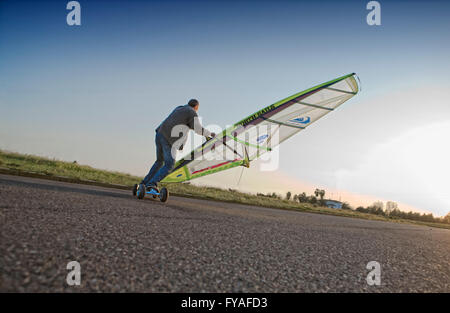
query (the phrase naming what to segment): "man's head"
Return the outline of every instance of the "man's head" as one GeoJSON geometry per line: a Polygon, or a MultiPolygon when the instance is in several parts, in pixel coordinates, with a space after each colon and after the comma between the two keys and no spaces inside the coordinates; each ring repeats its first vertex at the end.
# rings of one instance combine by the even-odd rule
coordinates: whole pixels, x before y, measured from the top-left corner
{"type": "Polygon", "coordinates": [[[189,99],[188,105],[192,107],[195,111],[198,111],[199,105],[199,101],[195,99],[191,99],[190,101],[189,99]]]}

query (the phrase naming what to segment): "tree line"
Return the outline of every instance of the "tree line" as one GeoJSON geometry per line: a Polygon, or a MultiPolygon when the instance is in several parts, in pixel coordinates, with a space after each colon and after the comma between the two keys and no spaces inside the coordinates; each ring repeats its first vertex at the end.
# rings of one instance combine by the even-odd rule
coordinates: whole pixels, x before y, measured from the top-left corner
{"type": "MultiPolygon", "coordinates": [[[[291,201],[302,203],[308,203],[317,206],[326,206],[326,200],[324,199],[326,191],[321,189],[316,189],[313,195],[308,195],[304,192],[297,194],[293,194],[289,191],[286,195],[285,199],[291,201]]],[[[261,193],[257,193],[257,195],[262,197],[278,199],[282,200],[282,196],[274,192],[265,194],[261,193]]],[[[351,209],[350,205],[345,202],[342,205],[342,209],[351,209]]]]}
{"type": "MultiPolygon", "coordinates": [[[[443,223],[450,224],[450,212],[444,217],[434,217],[432,213],[427,214],[409,211],[410,212],[401,211],[398,206],[398,204],[392,201],[387,201],[385,206],[382,201],[376,201],[371,205],[366,207],[360,206],[356,208],[357,212],[379,215],[395,219],[406,219],[418,221],[443,223]]],[[[326,206],[326,201],[324,200],[325,190],[316,188],[314,195],[308,195],[304,192],[297,194],[292,194],[289,190],[286,194],[286,200],[302,203],[308,203],[313,205],[326,206]]],[[[258,193],[258,196],[273,198],[278,199],[282,199],[282,197],[274,192],[266,194],[258,193]]],[[[342,202],[342,209],[354,209],[346,202],[342,202]]]]}
{"type": "Polygon", "coordinates": [[[384,216],[389,218],[398,219],[405,219],[426,222],[430,222],[443,223],[450,224],[450,212],[444,217],[434,217],[432,213],[427,214],[423,213],[408,211],[410,212],[401,211],[398,207],[397,203],[390,201],[386,202],[386,206],[380,201],[375,201],[371,206],[365,207],[360,206],[356,208],[356,211],[366,213],[384,216]]]}

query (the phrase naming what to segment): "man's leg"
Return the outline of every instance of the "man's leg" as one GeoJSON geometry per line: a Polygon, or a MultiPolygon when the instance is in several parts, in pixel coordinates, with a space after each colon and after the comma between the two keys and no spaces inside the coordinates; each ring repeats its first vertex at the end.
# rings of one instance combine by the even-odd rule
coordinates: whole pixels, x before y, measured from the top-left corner
{"type": "Polygon", "coordinates": [[[162,135],[156,135],[160,137],[159,140],[161,144],[162,148],[162,151],[164,159],[164,166],[159,169],[154,176],[153,176],[147,186],[156,187],[158,182],[159,182],[167,176],[167,175],[172,169],[174,165],[174,159],[172,155],[172,148],[166,140],[162,135]]]}
{"type": "Polygon", "coordinates": [[[158,134],[156,134],[155,139],[156,150],[156,154],[157,158],[146,177],[143,179],[141,183],[147,186],[147,185],[156,173],[160,170],[164,163],[164,158],[162,146],[159,140],[158,139],[158,134]]]}

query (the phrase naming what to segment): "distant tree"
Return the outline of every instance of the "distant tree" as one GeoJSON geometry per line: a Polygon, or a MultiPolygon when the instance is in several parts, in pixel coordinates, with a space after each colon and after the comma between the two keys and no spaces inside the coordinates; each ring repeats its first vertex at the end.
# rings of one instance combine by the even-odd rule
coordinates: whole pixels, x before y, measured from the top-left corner
{"type": "Polygon", "coordinates": [[[430,222],[434,222],[435,219],[434,218],[433,214],[431,213],[427,214],[423,214],[421,218],[422,221],[430,222]]]}
{"type": "Polygon", "coordinates": [[[382,210],[383,210],[384,206],[383,202],[379,201],[377,201],[373,203],[372,206],[373,208],[374,206],[375,210],[379,208],[382,210]]]}
{"type": "Polygon", "coordinates": [[[258,196],[266,198],[273,198],[273,194],[269,193],[265,194],[261,193],[257,193],[257,197],[258,196]]]}
{"type": "Polygon", "coordinates": [[[315,192],[314,193],[316,197],[320,197],[321,199],[322,201],[325,195],[325,190],[323,190],[316,188],[315,192]]]}
{"type": "Polygon", "coordinates": [[[276,192],[270,193],[270,192],[265,195],[263,194],[257,194],[264,197],[279,199],[281,199],[281,196],[275,193],[276,192]]]}
{"type": "Polygon", "coordinates": [[[304,203],[308,202],[308,198],[305,192],[301,193],[298,197],[299,202],[304,203]]]}
{"type": "Polygon", "coordinates": [[[290,200],[292,195],[290,191],[288,191],[286,195],[286,199],[289,200],[290,200]]]}
{"type": "Polygon", "coordinates": [[[397,203],[392,201],[388,201],[386,204],[386,214],[389,215],[391,214],[391,212],[397,209],[398,209],[398,207],[397,203]]]}
{"type": "Polygon", "coordinates": [[[314,203],[318,202],[317,203],[323,206],[325,206],[325,201],[323,199],[325,194],[325,190],[323,190],[316,188],[315,192],[314,193],[316,198],[316,202],[314,203]],[[320,200],[317,201],[317,198],[320,197],[320,200]]]}
{"type": "Polygon", "coordinates": [[[312,196],[308,197],[308,202],[312,204],[316,204],[317,202],[317,198],[315,196],[312,196]]]}
{"type": "Polygon", "coordinates": [[[375,202],[374,204],[366,208],[367,213],[378,215],[385,215],[381,205],[380,204],[380,203],[375,202]]]}
{"type": "Polygon", "coordinates": [[[368,212],[367,209],[361,206],[360,206],[356,208],[356,211],[364,213],[367,213],[368,212]]]}
{"type": "Polygon", "coordinates": [[[298,200],[298,195],[295,194],[293,197],[293,201],[297,202],[298,200]]]}
{"type": "Polygon", "coordinates": [[[390,217],[396,218],[400,217],[400,216],[402,212],[397,208],[393,209],[389,214],[390,217]]]}
{"type": "Polygon", "coordinates": [[[389,201],[386,205],[386,211],[383,211],[382,206],[382,202],[378,201],[372,205],[366,208],[360,206],[356,208],[356,211],[360,212],[373,214],[387,216],[390,218],[397,219],[395,218],[427,222],[433,222],[450,223],[450,211],[445,217],[441,218],[434,217],[432,213],[426,214],[425,213],[421,214],[417,212],[411,212],[413,211],[406,212],[399,210],[398,205],[394,202],[389,201]]]}
{"type": "Polygon", "coordinates": [[[350,210],[352,209],[350,205],[348,204],[350,203],[344,202],[342,204],[342,209],[346,210],[350,210]]]}
{"type": "Polygon", "coordinates": [[[383,210],[384,205],[383,202],[379,201],[375,201],[371,206],[367,207],[366,212],[371,214],[380,215],[385,215],[385,213],[383,210]]]}
{"type": "Polygon", "coordinates": [[[443,218],[443,222],[446,223],[450,224],[450,212],[443,218]]]}

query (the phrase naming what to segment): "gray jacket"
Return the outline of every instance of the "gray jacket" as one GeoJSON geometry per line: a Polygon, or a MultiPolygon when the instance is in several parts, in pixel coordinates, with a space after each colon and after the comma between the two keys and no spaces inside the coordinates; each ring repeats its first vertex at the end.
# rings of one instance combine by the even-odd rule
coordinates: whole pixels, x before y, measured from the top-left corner
{"type": "Polygon", "coordinates": [[[161,133],[171,146],[178,140],[184,136],[182,143],[184,145],[187,139],[187,132],[181,133],[177,131],[177,135],[172,137],[172,131],[175,126],[182,125],[187,126],[186,130],[192,129],[198,134],[206,137],[210,137],[211,133],[207,130],[203,128],[199,121],[197,113],[191,106],[187,105],[183,105],[175,108],[169,116],[160,124],[156,130],[156,132],[161,133]]]}

